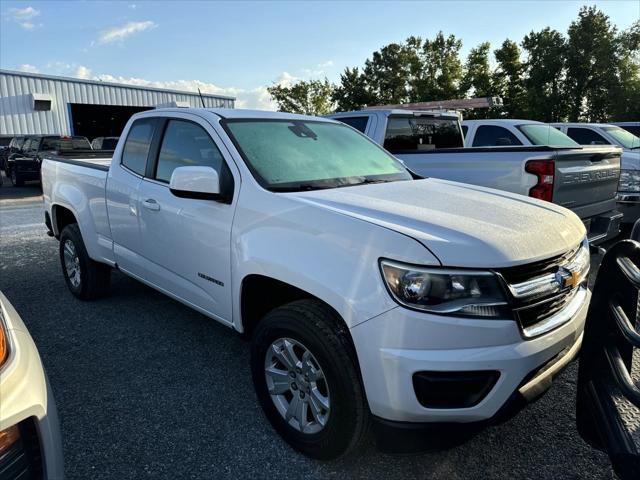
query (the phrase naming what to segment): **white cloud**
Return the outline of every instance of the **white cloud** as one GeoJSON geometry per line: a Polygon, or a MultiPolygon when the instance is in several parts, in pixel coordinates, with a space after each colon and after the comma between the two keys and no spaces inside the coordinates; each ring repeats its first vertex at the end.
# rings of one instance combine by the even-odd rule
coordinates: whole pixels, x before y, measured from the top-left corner
{"type": "Polygon", "coordinates": [[[158,25],[155,22],[147,20],[149,21],[129,22],[123,25],[110,28],[102,31],[99,36],[97,42],[100,44],[107,44],[117,42],[121,42],[132,35],[150,29],[154,28],[158,25]]]}
{"type": "Polygon", "coordinates": [[[328,68],[333,66],[334,64],[335,63],[331,60],[328,60],[324,62],[317,65],[318,68],[328,68]]]}
{"type": "Polygon", "coordinates": [[[82,79],[90,79],[91,77],[91,70],[85,66],[79,65],[75,70],[73,74],[74,77],[82,79]]]}
{"type": "Polygon", "coordinates": [[[134,9],[134,11],[137,7],[137,5],[135,4],[129,4],[128,7],[130,9],[134,9]]]}
{"type": "Polygon", "coordinates": [[[13,19],[17,21],[21,21],[28,20],[40,15],[40,11],[30,6],[21,9],[19,8],[11,8],[9,11],[9,16],[13,19]]]}
{"type": "Polygon", "coordinates": [[[32,30],[37,26],[32,20],[36,17],[40,15],[40,11],[30,6],[23,8],[12,8],[9,10],[7,15],[9,19],[16,23],[26,30],[32,30]]]}
{"type": "Polygon", "coordinates": [[[38,73],[39,71],[37,67],[33,65],[29,64],[21,64],[16,68],[20,71],[30,73],[38,73]]]}

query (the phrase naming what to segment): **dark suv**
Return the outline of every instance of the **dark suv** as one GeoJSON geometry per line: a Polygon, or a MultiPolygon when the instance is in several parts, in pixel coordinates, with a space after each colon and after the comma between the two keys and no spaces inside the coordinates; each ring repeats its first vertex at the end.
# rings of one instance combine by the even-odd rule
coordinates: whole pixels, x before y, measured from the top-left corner
{"type": "Polygon", "coordinates": [[[34,180],[40,180],[40,169],[43,157],[46,155],[64,155],[67,153],[79,153],[83,151],[91,151],[91,147],[87,138],[82,136],[38,135],[26,136],[22,146],[18,152],[10,153],[5,164],[5,171],[14,186],[22,186],[25,181],[34,180]]]}

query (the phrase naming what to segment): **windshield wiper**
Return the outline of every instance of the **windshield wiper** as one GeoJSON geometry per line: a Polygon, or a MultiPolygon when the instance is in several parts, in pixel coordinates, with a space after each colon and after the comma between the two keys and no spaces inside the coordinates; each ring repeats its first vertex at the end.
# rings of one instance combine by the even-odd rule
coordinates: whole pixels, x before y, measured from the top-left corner
{"type": "Polygon", "coordinates": [[[295,184],[293,185],[283,185],[281,186],[277,185],[273,185],[267,188],[274,192],[291,192],[308,191],[333,188],[336,186],[319,185],[313,184],[295,184]]]}
{"type": "Polygon", "coordinates": [[[368,184],[387,183],[395,181],[396,180],[380,179],[366,179],[366,178],[361,181],[351,183],[347,183],[336,185],[336,188],[348,187],[368,184]]]}

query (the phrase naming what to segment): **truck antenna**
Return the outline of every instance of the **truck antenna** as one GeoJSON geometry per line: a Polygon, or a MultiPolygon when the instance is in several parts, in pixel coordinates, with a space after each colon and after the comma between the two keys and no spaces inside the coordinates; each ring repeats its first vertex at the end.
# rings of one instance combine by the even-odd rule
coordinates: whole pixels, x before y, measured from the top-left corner
{"type": "Polygon", "coordinates": [[[198,92],[202,103],[202,107],[205,108],[206,108],[205,104],[204,99],[200,90],[200,88],[198,88],[198,92]]]}

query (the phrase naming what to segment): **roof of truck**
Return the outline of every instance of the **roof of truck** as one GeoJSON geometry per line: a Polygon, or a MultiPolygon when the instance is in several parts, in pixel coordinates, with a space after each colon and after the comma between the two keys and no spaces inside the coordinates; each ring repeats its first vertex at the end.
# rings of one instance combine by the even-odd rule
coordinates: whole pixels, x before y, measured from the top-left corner
{"type": "Polygon", "coordinates": [[[534,124],[542,124],[543,122],[533,120],[521,119],[487,119],[465,120],[462,122],[464,125],[483,124],[494,124],[511,125],[534,124]]]}
{"type": "Polygon", "coordinates": [[[596,128],[603,127],[611,127],[618,126],[610,123],[596,123],[574,122],[554,122],[550,125],[559,126],[584,127],[592,127],[596,128]]]}
{"type": "Polygon", "coordinates": [[[261,110],[241,109],[215,108],[159,108],[154,111],[163,112],[161,111],[182,112],[190,112],[202,114],[212,113],[222,118],[229,119],[271,119],[313,121],[318,121],[318,120],[331,122],[332,120],[320,117],[283,112],[278,112],[261,110]]]}

